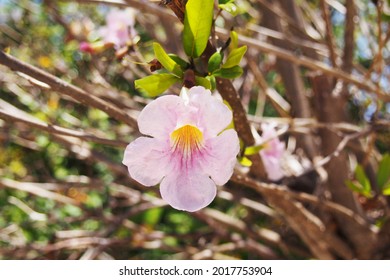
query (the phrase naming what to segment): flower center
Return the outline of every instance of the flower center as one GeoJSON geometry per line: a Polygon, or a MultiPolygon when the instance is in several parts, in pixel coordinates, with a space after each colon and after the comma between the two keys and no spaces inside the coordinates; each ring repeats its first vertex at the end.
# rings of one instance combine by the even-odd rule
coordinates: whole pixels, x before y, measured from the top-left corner
{"type": "Polygon", "coordinates": [[[181,152],[184,157],[187,158],[191,157],[193,152],[202,148],[203,137],[203,133],[196,127],[191,125],[184,125],[171,133],[170,138],[171,136],[172,146],[173,150],[181,152]]]}

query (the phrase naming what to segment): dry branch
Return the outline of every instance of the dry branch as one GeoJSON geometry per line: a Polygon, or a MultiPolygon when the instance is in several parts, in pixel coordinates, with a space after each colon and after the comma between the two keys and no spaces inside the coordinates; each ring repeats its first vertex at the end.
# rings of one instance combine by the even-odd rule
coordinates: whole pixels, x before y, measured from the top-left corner
{"type": "Polygon", "coordinates": [[[16,58],[1,51],[0,54],[0,63],[15,71],[17,71],[29,76],[49,86],[54,90],[60,93],[71,97],[86,106],[91,106],[103,111],[113,118],[126,124],[136,129],[138,128],[136,121],[132,117],[115,107],[111,104],[95,96],[56,77],[34,66],[19,60],[16,58]]]}

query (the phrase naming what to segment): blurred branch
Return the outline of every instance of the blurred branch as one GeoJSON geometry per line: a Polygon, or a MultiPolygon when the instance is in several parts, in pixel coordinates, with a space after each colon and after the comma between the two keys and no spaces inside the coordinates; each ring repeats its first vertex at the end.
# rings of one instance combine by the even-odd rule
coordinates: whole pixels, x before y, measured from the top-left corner
{"type": "Polygon", "coordinates": [[[255,77],[256,82],[269,99],[275,109],[277,110],[281,117],[289,117],[290,115],[291,107],[289,103],[273,88],[268,87],[266,81],[258,67],[252,59],[253,58],[249,58],[247,63],[251,71],[255,77]]]}
{"type": "Polygon", "coordinates": [[[339,204],[329,201],[319,199],[318,197],[310,194],[299,192],[294,192],[289,190],[287,186],[283,185],[269,184],[263,182],[259,182],[237,172],[232,175],[231,181],[237,183],[241,184],[246,187],[248,187],[260,193],[265,197],[267,197],[267,194],[271,194],[278,193],[280,197],[285,197],[282,199],[295,199],[304,202],[309,202],[314,205],[319,207],[323,207],[327,210],[334,214],[342,216],[349,220],[358,226],[369,228],[369,224],[359,215],[343,205],[339,204]]]}
{"type": "Polygon", "coordinates": [[[235,201],[246,207],[262,214],[270,217],[275,218],[278,216],[277,212],[268,206],[254,200],[244,197],[237,197],[237,194],[234,194],[230,192],[226,189],[227,190],[219,190],[217,194],[220,198],[233,202],[235,201]]]}
{"type": "Polygon", "coordinates": [[[337,56],[335,50],[335,45],[333,31],[330,19],[330,15],[328,5],[325,0],[320,0],[321,7],[322,11],[322,15],[324,19],[326,30],[326,35],[325,40],[327,44],[330,55],[331,62],[333,67],[337,67],[337,56]]]}
{"type": "MultiPolygon", "coordinates": [[[[257,234],[251,232],[247,232],[246,225],[231,217],[227,220],[224,219],[225,215],[219,211],[208,208],[201,211],[194,212],[193,215],[199,219],[207,223],[211,228],[215,229],[215,233],[225,238],[233,239],[233,242],[247,251],[252,252],[259,256],[263,258],[270,259],[278,259],[278,254],[274,250],[267,246],[262,244],[255,240],[257,234]],[[228,229],[233,229],[240,233],[239,237],[228,233],[228,229]]],[[[281,247],[284,246],[280,243],[281,247]]],[[[195,255],[195,258],[199,257],[195,255]]]]}
{"type": "Polygon", "coordinates": [[[82,131],[78,131],[66,128],[61,127],[56,125],[51,125],[44,122],[25,112],[20,110],[8,103],[0,99],[0,118],[18,123],[22,123],[27,125],[30,127],[36,128],[47,132],[51,134],[57,134],[75,137],[86,141],[90,141],[96,143],[118,147],[127,147],[127,142],[116,140],[112,140],[98,137],[82,131]]]}
{"type": "Polygon", "coordinates": [[[322,55],[322,56],[326,57],[329,55],[329,51],[324,44],[318,42],[314,42],[306,39],[290,35],[288,36],[282,32],[276,30],[270,29],[266,27],[250,23],[248,23],[248,29],[254,31],[260,35],[266,37],[273,39],[283,40],[288,42],[291,44],[296,46],[300,48],[307,49],[322,55]]]}
{"type": "Polygon", "coordinates": [[[356,14],[356,10],[354,2],[354,0],[346,0],[346,10],[347,8],[345,24],[344,43],[343,61],[342,68],[345,72],[349,73],[352,71],[353,65],[353,61],[355,45],[354,35],[355,29],[356,14]]]}
{"type": "MultiPolygon", "coordinates": [[[[366,214],[362,210],[361,205],[357,203],[355,195],[344,183],[349,177],[350,170],[348,162],[348,155],[345,150],[341,150],[332,157],[325,166],[328,175],[326,185],[331,195],[333,201],[350,209],[366,220],[366,214]]],[[[327,122],[331,123],[340,122],[347,122],[348,118],[346,111],[347,100],[345,94],[341,95],[334,92],[334,88],[329,81],[329,77],[319,74],[311,76],[312,87],[315,94],[315,107],[318,118],[321,122],[327,122]]],[[[350,238],[358,257],[361,258],[368,258],[371,256],[372,244],[376,242],[377,236],[369,227],[363,227],[344,217],[337,215],[336,219],[341,231],[350,238]]],[[[326,155],[330,155],[339,148],[338,147],[343,140],[342,136],[338,135],[327,129],[322,129],[318,131],[322,141],[322,154],[326,155]]]]}
{"type": "Polygon", "coordinates": [[[0,186],[4,188],[10,188],[15,189],[26,192],[45,198],[50,199],[66,204],[78,205],[80,203],[79,202],[69,197],[56,193],[41,188],[38,186],[40,185],[33,182],[20,182],[9,179],[3,178],[4,179],[0,179],[0,186]]]}
{"type": "Polygon", "coordinates": [[[315,196],[304,193],[297,193],[289,191],[286,186],[280,186],[272,184],[261,183],[240,174],[235,173],[231,179],[232,181],[255,190],[263,195],[265,199],[279,211],[298,235],[302,238],[311,249],[313,254],[320,258],[333,258],[329,251],[337,252],[337,254],[346,258],[351,258],[354,254],[344,242],[327,229],[320,219],[308,211],[299,203],[295,199],[307,202],[314,203],[320,207],[324,207],[333,213],[344,217],[352,222],[358,227],[367,229],[367,223],[359,216],[349,209],[334,203],[320,200],[315,196]],[[317,243],[319,240],[326,241],[326,243],[317,243]]]}
{"type": "Polygon", "coordinates": [[[86,248],[90,246],[101,246],[105,247],[112,246],[123,246],[123,244],[127,244],[130,240],[124,239],[105,238],[95,237],[81,237],[79,238],[72,238],[64,240],[58,242],[53,244],[49,244],[45,246],[36,246],[36,248],[44,253],[48,253],[54,251],[59,251],[69,249],[81,249],[86,248]]]}
{"type": "Polygon", "coordinates": [[[377,17],[378,39],[377,37],[378,45],[378,49],[373,59],[369,69],[367,71],[365,75],[365,77],[370,77],[371,73],[376,70],[380,70],[377,72],[381,72],[383,71],[383,67],[386,63],[384,60],[383,53],[383,49],[386,45],[390,39],[390,29],[387,29],[387,31],[385,37],[383,38],[382,18],[383,12],[383,8],[384,4],[383,1],[378,1],[377,6],[377,17]]]}
{"type": "Polygon", "coordinates": [[[338,144],[334,151],[321,159],[317,160],[311,168],[305,170],[304,173],[305,174],[311,171],[321,167],[325,165],[331,161],[334,157],[338,157],[350,141],[354,140],[358,138],[365,137],[371,133],[373,132],[371,128],[370,127],[365,129],[349,135],[344,136],[340,142],[338,144]]]}
{"type": "MultiPolygon", "coordinates": [[[[377,86],[370,81],[359,77],[349,74],[339,69],[332,68],[326,64],[309,58],[302,55],[291,52],[284,49],[243,35],[239,35],[239,41],[241,44],[245,44],[266,53],[273,54],[281,58],[286,60],[306,67],[313,70],[318,70],[333,77],[338,78],[342,80],[353,84],[360,88],[376,94],[381,101],[390,102],[390,94],[385,93],[379,86],[377,86]]],[[[227,39],[229,36],[229,32],[225,30],[220,28],[216,28],[216,33],[221,36],[221,38],[227,39]]]]}
{"type": "Polygon", "coordinates": [[[31,220],[36,221],[45,221],[47,220],[47,216],[45,214],[36,212],[36,211],[32,209],[22,201],[19,199],[15,197],[11,196],[8,200],[9,203],[14,205],[20,209],[28,215],[31,220]]]}
{"type": "Polygon", "coordinates": [[[269,2],[268,0],[256,0],[261,6],[262,8],[266,9],[269,13],[265,12],[264,14],[266,14],[271,17],[275,18],[275,20],[279,20],[288,24],[288,26],[292,28],[295,31],[307,39],[311,41],[317,41],[317,40],[308,34],[305,30],[303,26],[299,25],[293,17],[278,6],[276,1],[269,2]]]}
{"type": "MultiPolygon", "coordinates": [[[[305,95],[305,88],[303,79],[300,70],[299,65],[293,64],[285,60],[278,58],[276,62],[276,66],[282,78],[288,99],[291,104],[291,116],[296,117],[307,118],[311,116],[311,113],[309,101],[305,95]]],[[[311,134],[307,134],[297,139],[299,148],[302,148],[311,159],[318,155],[317,147],[311,134]]],[[[281,20],[277,17],[272,16],[266,12],[263,16],[264,25],[277,31],[282,32],[282,27],[281,20]]],[[[302,24],[295,13],[297,8],[293,2],[283,2],[290,5],[287,7],[283,7],[286,14],[287,14],[295,21],[296,25],[301,26],[302,24]]],[[[272,40],[274,46],[289,50],[292,50],[295,46],[283,40],[272,40]]],[[[268,0],[268,4],[272,1],[268,0]]]]}
{"type": "MultiPolygon", "coordinates": [[[[274,122],[281,125],[288,125],[290,130],[295,132],[306,133],[310,129],[326,128],[336,133],[341,132],[358,132],[365,128],[363,128],[358,126],[347,122],[342,122],[330,123],[320,122],[314,118],[293,118],[271,117],[261,117],[261,118],[254,116],[249,115],[248,118],[250,121],[256,124],[260,124],[263,122],[274,122]]],[[[389,127],[390,123],[382,122],[380,123],[385,127],[389,127]]]]}
{"type": "Polygon", "coordinates": [[[1,51],[0,54],[0,64],[7,66],[12,70],[21,72],[49,86],[54,90],[60,93],[71,97],[84,105],[94,107],[103,111],[112,117],[138,130],[137,122],[131,117],[129,115],[118,109],[111,104],[93,95],[58,78],[36,67],[21,61],[16,58],[1,51]]]}

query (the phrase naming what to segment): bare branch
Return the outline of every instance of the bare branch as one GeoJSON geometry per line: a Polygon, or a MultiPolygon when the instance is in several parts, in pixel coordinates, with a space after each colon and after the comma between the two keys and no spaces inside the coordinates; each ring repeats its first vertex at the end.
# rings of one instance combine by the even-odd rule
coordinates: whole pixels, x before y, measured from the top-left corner
{"type": "Polygon", "coordinates": [[[132,117],[103,100],[97,97],[54,76],[36,67],[21,61],[14,57],[3,52],[0,52],[0,63],[15,71],[21,72],[49,86],[54,90],[62,94],[69,96],[87,106],[92,106],[105,112],[110,116],[117,120],[127,124],[133,128],[138,129],[137,123],[132,117]]]}
{"type": "Polygon", "coordinates": [[[75,137],[84,140],[102,144],[107,145],[119,147],[127,147],[127,142],[116,140],[112,140],[99,137],[90,134],[82,131],[78,131],[66,128],[61,127],[56,125],[50,125],[44,122],[25,112],[20,110],[8,103],[0,99],[0,118],[18,123],[22,123],[34,128],[38,128],[51,134],[57,134],[75,137]]]}
{"type": "MultiPolygon", "coordinates": [[[[313,70],[318,70],[333,77],[338,78],[346,82],[351,83],[355,85],[359,88],[364,89],[368,91],[377,95],[379,99],[386,102],[390,102],[390,94],[385,93],[380,87],[374,84],[368,80],[363,80],[363,79],[347,73],[341,70],[330,67],[326,64],[318,61],[313,60],[302,55],[291,52],[279,47],[245,36],[239,34],[239,42],[269,54],[273,54],[288,61],[292,62],[298,65],[301,65],[313,70]]],[[[220,28],[216,28],[216,33],[220,36],[225,39],[229,37],[229,33],[225,30],[220,28]]]]}

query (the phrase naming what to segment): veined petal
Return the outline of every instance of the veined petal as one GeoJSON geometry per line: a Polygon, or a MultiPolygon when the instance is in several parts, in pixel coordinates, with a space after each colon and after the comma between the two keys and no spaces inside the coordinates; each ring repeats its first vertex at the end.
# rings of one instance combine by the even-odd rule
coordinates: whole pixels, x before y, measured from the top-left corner
{"type": "Polygon", "coordinates": [[[138,182],[146,186],[150,186],[157,185],[167,173],[169,166],[169,156],[167,156],[166,145],[162,142],[152,138],[140,137],[128,145],[125,151],[122,163],[127,166],[131,177],[138,182]]]}
{"type": "Polygon", "coordinates": [[[200,86],[190,88],[188,93],[190,100],[190,105],[199,108],[198,115],[200,119],[199,123],[203,128],[204,132],[207,136],[205,137],[214,137],[224,129],[231,123],[232,119],[232,113],[229,109],[223,102],[212,96],[210,91],[200,86]]]}
{"type": "Polygon", "coordinates": [[[202,147],[203,141],[203,134],[199,129],[194,126],[190,125],[186,125],[177,129],[171,133],[172,152],[180,154],[179,155],[186,159],[190,159],[194,153],[199,152],[202,147]]]}
{"type": "Polygon", "coordinates": [[[223,185],[229,180],[232,175],[236,161],[236,157],[240,149],[239,144],[239,140],[236,131],[231,129],[225,131],[218,136],[209,140],[204,150],[205,150],[201,163],[203,172],[211,176],[214,182],[218,185],[223,185]]]}
{"type": "Polygon", "coordinates": [[[177,123],[177,119],[179,114],[184,111],[184,104],[183,99],[179,97],[174,95],[168,95],[157,98],[146,106],[141,112],[138,118],[139,131],[143,134],[155,137],[159,139],[169,139],[170,133],[174,131],[177,123]]]}
{"type": "Polygon", "coordinates": [[[170,174],[163,179],[160,185],[160,191],[162,198],[174,208],[191,212],[193,212],[205,207],[212,202],[216,195],[216,185],[206,174],[199,172],[184,172],[177,174],[170,174]]]}

